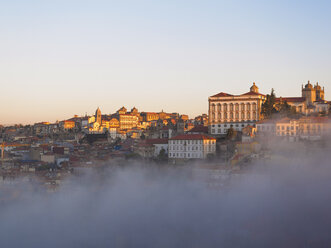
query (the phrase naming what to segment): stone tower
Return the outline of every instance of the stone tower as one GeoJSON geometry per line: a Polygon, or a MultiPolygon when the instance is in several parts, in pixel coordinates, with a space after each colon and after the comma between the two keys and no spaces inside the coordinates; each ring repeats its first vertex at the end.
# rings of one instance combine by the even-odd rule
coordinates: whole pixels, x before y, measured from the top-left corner
{"type": "Polygon", "coordinates": [[[316,100],[324,100],[324,86],[322,90],[321,86],[317,83],[319,82],[317,82],[314,88],[316,92],[316,100]]]}
{"type": "Polygon", "coordinates": [[[311,84],[309,80],[308,83],[303,87],[302,85],[302,98],[303,96],[306,100],[307,105],[312,105],[312,103],[316,101],[316,91],[312,84],[311,84]]]}
{"type": "Polygon", "coordinates": [[[95,118],[96,122],[99,123],[100,127],[102,123],[102,118],[101,109],[100,111],[99,106],[97,110],[96,109],[95,118]]]}

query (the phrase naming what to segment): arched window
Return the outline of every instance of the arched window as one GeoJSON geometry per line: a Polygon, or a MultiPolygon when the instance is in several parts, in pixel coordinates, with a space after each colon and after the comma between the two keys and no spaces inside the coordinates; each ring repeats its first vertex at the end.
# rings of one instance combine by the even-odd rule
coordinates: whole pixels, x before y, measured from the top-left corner
{"type": "Polygon", "coordinates": [[[212,104],[212,109],[211,107],[212,112],[215,112],[215,104],[212,104]]]}
{"type": "Polygon", "coordinates": [[[217,105],[217,112],[220,112],[221,110],[221,104],[219,102],[217,105]]]}

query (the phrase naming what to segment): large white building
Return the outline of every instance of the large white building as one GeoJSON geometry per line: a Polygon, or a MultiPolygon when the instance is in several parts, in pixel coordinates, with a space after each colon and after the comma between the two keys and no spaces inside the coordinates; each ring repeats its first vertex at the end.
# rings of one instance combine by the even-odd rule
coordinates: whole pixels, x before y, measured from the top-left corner
{"type": "Polygon", "coordinates": [[[214,155],[216,152],[216,139],[212,137],[206,135],[200,134],[182,134],[184,135],[179,135],[169,139],[168,146],[169,151],[168,156],[169,160],[175,163],[176,161],[192,159],[203,159],[207,158],[208,154],[214,155]]]}
{"type": "Polygon", "coordinates": [[[222,92],[213,96],[209,97],[209,133],[212,135],[222,135],[226,134],[228,129],[232,127],[235,130],[240,131],[248,125],[252,125],[261,119],[261,107],[267,96],[259,93],[258,87],[253,82],[253,85],[250,89],[250,91],[241,95],[233,95],[226,93],[222,92]]]}

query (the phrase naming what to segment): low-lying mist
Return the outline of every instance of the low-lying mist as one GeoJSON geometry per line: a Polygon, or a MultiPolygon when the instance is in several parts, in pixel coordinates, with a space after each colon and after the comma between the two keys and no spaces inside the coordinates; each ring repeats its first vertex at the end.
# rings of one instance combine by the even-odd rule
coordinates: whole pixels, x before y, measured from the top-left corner
{"type": "MultiPolygon", "coordinates": [[[[129,164],[124,167],[112,167],[96,170],[87,170],[67,180],[56,193],[51,194],[35,191],[24,190],[24,183],[16,185],[25,193],[18,199],[0,205],[0,233],[1,247],[178,247],[331,247],[331,192],[331,182],[330,149],[315,149],[310,153],[304,146],[286,153],[275,152],[275,159],[257,162],[232,177],[225,186],[218,189],[211,188],[202,180],[195,176],[196,171],[187,166],[179,168],[165,166],[157,167],[134,164],[129,164]]],[[[282,146],[283,151],[288,150],[282,146]]]]}

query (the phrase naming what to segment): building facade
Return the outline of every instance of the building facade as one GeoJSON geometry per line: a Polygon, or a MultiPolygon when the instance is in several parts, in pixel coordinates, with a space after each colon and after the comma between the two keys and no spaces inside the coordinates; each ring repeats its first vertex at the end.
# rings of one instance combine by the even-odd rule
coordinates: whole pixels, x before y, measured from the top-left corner
{"type": "Polygon", "coordinates": [[[293,119],[285,118],[277,120],[267,120],[261,121],[256,124],[257,128],[257,134],[264,137],[271,136],[283,137],[290,141],[305,140],[320,140],[324,136],[331,135],[331,124],[330,120],[326,117],[303,117],[299,119],[293,119]]]}
{"type": "Polygon", "coordinates": [[[240,131],[248,125],[251,125],[262,119],[261,112],[261,107],[267,96],[259,93],[258,87],[253,82],[253,85],[247,93],[240,95],[233,95],[226,93],[222,92],[213,96],[209,97],[209,123],[208,121],[209,133],[212,135],[225,135],[230,127],[237,131],[240,131]]]}
{"type": "Polygon", "coordinates": [[[216,139],[212,137],[206,135],[200,134],[186,134],[182,135],[179,135],[169,139],[168,148],[169,152],[168,153],[168,157],[171,162],[175,163],[178,161],[183,161],[191,159],[206,159],[209,154],[214,155],[216,154],[216,139]]]}

